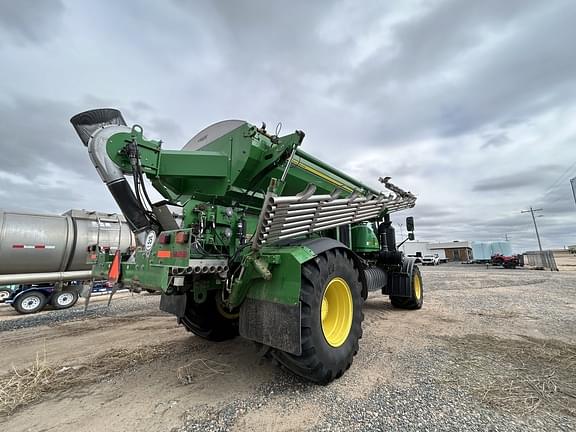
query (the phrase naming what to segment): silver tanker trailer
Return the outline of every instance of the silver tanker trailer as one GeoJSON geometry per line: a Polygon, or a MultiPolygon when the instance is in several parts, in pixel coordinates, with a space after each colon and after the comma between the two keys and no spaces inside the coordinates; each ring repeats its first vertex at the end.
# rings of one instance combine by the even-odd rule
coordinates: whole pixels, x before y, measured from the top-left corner
{"type": "Polygon", "coordinates": [[[124,250],[135,246],[135,240],[131,231],[122,215],[82,210],[71,210],[61,215],[36,214],[4,211],[0,210],[0,301],[12,292],[6,287],[23,286],[38,287],[33,295],[34,289],[26,291],[25,300],[22,293],[18,293],[19,298],[12,297],[9,301],[22,313],[31,313],[40,310],[52,299],[53,306],[61,308],[66,307],[77,300],[77,294],[65,288],[75,282],[87,281],[91,279],[91,266],[87,264],[87,246],[98,245],[101,249],[124,250]],[[49,292],[44,290],[48,286],[57,288],[49,292]],[[53,291],[62,295],[56,296],[49,293],[53,291]]]}

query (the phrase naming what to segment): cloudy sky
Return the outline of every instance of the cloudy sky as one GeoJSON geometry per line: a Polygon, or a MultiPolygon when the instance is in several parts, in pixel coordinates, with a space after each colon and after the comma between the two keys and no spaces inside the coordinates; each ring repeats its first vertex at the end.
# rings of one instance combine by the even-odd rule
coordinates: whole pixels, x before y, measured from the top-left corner
{"type": "Polygon", "coordinates": [[[576,208],[568,180],[576,174],[576,2],[569,0],[486,0],[481,2],[446,0],[272,2],[268,1],[130,1],[0,0],[0,209],[60,213],[74,207],[116,212],[116,206],[98,177],[68,120],[75,113],[95,107],[118,107],[129,123],[140,123],[150,138],[164,139],[166,148],[179,148],[198,131],[215,121],[237,117],[254,123],[283,124],[283,133],[302,128],[307,134],[302,148],[375,187],[379,175],[391,175],[394,182],[419,196],[415,210],[397,216],[397,222],[410,213],[416,217],[418,239],[443,241],[511,238],[516,250],[537,248],[531,217],[519,212],[530,207],[545,209],[538,220],[544,248],[576,244],[576,208]]]}

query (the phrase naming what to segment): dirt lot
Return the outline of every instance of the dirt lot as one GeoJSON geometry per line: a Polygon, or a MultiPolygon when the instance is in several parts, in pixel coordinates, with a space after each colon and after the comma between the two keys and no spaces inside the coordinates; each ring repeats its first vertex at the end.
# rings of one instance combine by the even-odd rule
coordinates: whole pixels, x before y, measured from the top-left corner
{"type": "MultiPolygon", "coordinates": [[[[425,306],[420,312],[393,310],[385,297],[372,293],[365,306],[364,338],[354,364],[344,377],[326,387],[313,386],[289,375],[260,355],[252,344],[240,338],[219,344],[208,343],[177,327],[174,318],[157,311],[158,296],[119,297],[113,313],[102,313],[82,320],[77,312],[72,318],[51,322],[49,318],[28,324],[15,318],[0,333],[0,431],[159,431],[234,430],[239,431],[320,430],[575,430],[576,422],[576,272],[510,270],[463,265],[444,265],[423,270],[426,290],[425,306]]],[[[0,324],[11,313],[0,311],[0,324]]]]}

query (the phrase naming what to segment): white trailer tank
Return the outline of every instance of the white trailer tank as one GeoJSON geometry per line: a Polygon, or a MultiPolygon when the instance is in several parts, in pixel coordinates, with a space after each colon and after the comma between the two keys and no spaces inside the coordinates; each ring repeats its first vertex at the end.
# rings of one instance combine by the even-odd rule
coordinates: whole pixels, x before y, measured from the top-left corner
{"type": "Polygon", "coordinates": [[[0,283],[31,283],[49,280],[50,276],[40,277],[40,273],[60,273],[57,279],[62,280],[71,279],[60,274],[68,272],[70,277],[80,272],[88,274],[91,265],[86,264],[87,246],[97,244],[104,248],[126,250],[135,244],[134,237],[123,216],[83,210],[71,210],[61,215],[53,215],[0,211],[0,283]],[[18,282],[8,282],[9,275],[22,275],[27,274],[28,278],[15,278],[18,282]],[[30,274],[38,274],[38,279],[34,280],[30,274]]]}

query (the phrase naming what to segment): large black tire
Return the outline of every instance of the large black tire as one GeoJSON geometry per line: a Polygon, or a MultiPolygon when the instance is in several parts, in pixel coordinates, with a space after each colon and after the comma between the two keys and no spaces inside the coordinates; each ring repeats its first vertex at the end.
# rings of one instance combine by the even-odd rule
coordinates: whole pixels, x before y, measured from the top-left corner
{"type": "Polygon", "coordinates": [[[38,291],[28,291],[20,295],[13,304],[15,308],[19,313],[24,314],[30,314],[38,312],[43,309],[47,302],[46,296],[42,293],[38,291]]]}
{"type": "Polygon", "coordinates": [[[217,296],[221,294],[220,291],[209,291],[205,302],[199,304],[194,301],[192,294],[187,295],[187,302],[185,316],[179,320],[187,330],[202,338],[213,341],[222,341],[234,338],[238,335],[238,315],[226,312],[217,302],[217,296]]]}
{"type": "Polygon", "coordinates": [[[52,296],[50,300],[50,304],[56,309],[66,309],[71,307],[75,305],[79,298],[78,292],[74,291],[58,291],[60,292],[55,292],[52,296]]]}
{"type": "Polygon", "coordinates": [[[362,306],[364,301],[361,295],[362,287],[358,271],[354,262],[344,249],[332,249],[321,254],[302,266],[300,299],[301,305],[301,333],[302,355],[295,355],[277,350],[272,350],[272,355],[285,367],[292,372],[306,379],[319,384],[326,384],[340,377],[349,368],[358,349],[358,343],[362,335],[362,325],[363,317],[362,306]],[[347,285],[351,294],[352,310],[351,325],[348,333],[343,333],[345,340],[338,346],[331,346],[323,332],[322,311],[323,300],[328,286],[333,280],[343,280],[347,285]]]}
{"type": "Polygon", "coordinates": [[[411,297],[404,297],[390,296],[391,303],[395,307],[403,309],[411,309],[409,310],[421,309],[423,304],[424,293],[421,274],[419,268],[416,266],[414,266],[412,271],[411,282],[411,297]]]}

